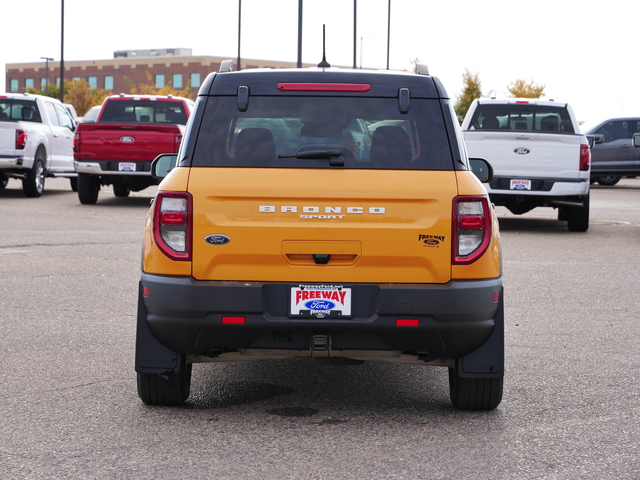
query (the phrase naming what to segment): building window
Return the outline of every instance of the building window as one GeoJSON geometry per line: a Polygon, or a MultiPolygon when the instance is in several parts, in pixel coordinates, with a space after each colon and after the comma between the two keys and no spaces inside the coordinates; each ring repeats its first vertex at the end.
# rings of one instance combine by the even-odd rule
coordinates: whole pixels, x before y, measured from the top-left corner
{"type": "Polygon", "coordinates": [[[163,74],[157,74],[159,75],[155,75],[155,87],[158,88],[163,88],[165,85],[165,75],[163,74]]]}
{"type": "Polygon", "coordinates": [[[104,79],[104,89],[111,90],[113,90],[114,86],[114,77],[112,76],[105,76],[104,79]]]}
{"type": "Polygon", "coordinates": [[[192,73],[190,76],[190,87],[193,88],[199,88],[201,85],[200,73],[192,73]]]}
{"type": "Polygon", "coordinates": [[[59,88],[60,86],[60,77],[56,77],[56,82],[55,82],[57,87],[59,88]]]}
{"type": "Polygon", "coordinates": [[[173,74],[172,77],[172,87],[178,89],[179,89],[183,88],[182,81],[182,74],[173,74]]]}
{"type": "Polygon", "coordinates": [[[25,88],[33,88],[34,86],[34,79],[32,78],[26,78],[25,81],[25,88]]]}
{"type": "Polygon", "coordinates": [[[87,79],[89,85],[91,89],[96,89],[97,87],[97,77],[95,76],[89,76],[87,79]]]}
{"type": "Polygon", "coordinates": [[[10,92],[18,92],[19,88],[19,83],[18,79],[11,79],[10,82],[10,92]]]}
{"type": "Polygon", "coordinates": [[[45,78],[41,78],[40,81],[40,89],[41,91],[45,91],[47,87],[47,79],[45,78]]]}

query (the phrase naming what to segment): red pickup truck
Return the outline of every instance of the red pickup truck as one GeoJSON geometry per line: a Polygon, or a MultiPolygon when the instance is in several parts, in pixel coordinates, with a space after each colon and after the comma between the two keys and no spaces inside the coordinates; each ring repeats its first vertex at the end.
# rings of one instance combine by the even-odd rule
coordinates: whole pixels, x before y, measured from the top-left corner
{"type": "Polygon", "coordinates": [[[80,123],[75,131],[74,152],[74,160],[75,170],[78,174],[78,196],[81,204],[96,204],[101,186],[112,185],[114,193],[117,197],[127,197],[131,191],[139,191],[158,183],[150,174],[151,161],[160,154],[177,152],[183,137],[186,123],[194,107],[194,102],[183,97],[147,95],[127,95],[122,94],[109,97],[104,101],[95,123],[80,123]]]}

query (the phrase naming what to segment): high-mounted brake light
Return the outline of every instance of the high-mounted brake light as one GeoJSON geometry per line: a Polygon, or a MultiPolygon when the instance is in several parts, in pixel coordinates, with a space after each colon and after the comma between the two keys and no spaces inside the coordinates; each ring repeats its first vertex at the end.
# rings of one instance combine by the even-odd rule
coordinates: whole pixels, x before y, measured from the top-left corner
{"type": "Polygon", "coordinates": [[[15,149],[18,150],[22,150],[26,148],[28,137],[28,132],[24,130],[20,129],[17,129],[16,132],[15,145],[15,149]]]}
{"type": "Polygon", "coordinates": [[[461,196],[454,198],[453,205],[452,234],[453,238],[452,247],[452,264],[463,265],[472,263],[482,256],[489,246],[491,235],[491,217],[488,199],[482,196],[461,196]]]}
{"type": "Polygon", "coordinates": [[[586,144],[581,144],[580,149],[580,163],[579,167],[580,171],[588,171],[590,166],[591,155],[589,146],[586,144]]]}
{"type": "Polygon", "coordinates": [[[287,92],[352,92],[361,93],[371,91],[371,84],[355,84],[333,83],[278,83],[277,87],[280,91],[287,92]]]}
{"type": "Polygon", "coordinates": [[[154,202],[154,215],[153,230],[155,242],[160,250],[170,259],[180,261],[191,261],[192,208],[192,198],[190,194],[185,192],[159,192],[154,202]]]}
{"type": "Polygon", "coordinates": [[[528,104],[529,102],[530,101],[520,100],[515,102],[517,104],[528,104]]]}

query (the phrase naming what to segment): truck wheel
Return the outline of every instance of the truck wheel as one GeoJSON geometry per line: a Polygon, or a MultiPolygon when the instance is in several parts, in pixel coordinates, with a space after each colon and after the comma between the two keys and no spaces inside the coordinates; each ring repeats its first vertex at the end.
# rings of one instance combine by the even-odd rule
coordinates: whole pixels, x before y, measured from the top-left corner
{"type": "Polygon", "coordinates": [[[41,148],[36,154],[36,157],[32,169],[28,170],[22,181],[24,194],[28,197],[39,197],[43,194],[46,174],[45,167],[45,156],[44,152],[41,148]]]}
{"type": "Polygon", "coordinates": [[[502,399],[503,387],[503,378],[464,378],[459,375],[456,368],[449,368],[449,374],[450,396],[452,403],[458,408],[464,410],[491,410],[496,408],[500,403],[502,399]]]}
{"type": "Polygon", "coordinates": [[[71,177],[70,180],[70,185],[73,192],[77,192],[78,190],[78,178],[76,177],[71,177]]]}
{"type": "Polygon", "coordinates": [[[0,189],[5,189],[8,183],[9,177],[4,174],[5,173],[0,172],[0,189]]]}
{"type": "Polygon", "coordinates": [[[620,181],[621,177],[619,176],[601,176],[603,177],[598,177],[597,181],[600,185],[607,186],[612,186],[616,184],[620,181]]]}
{"type": "Polygon", "coordinates": [[[192,364],[183,365],[180,372],[171,374],[137,373],[137,378],[138,394],[140,398],[145,404],[150,405],[176,406],[180,405],[189,397],[191,380],[192,364]]]}
{"type": "Polygon", "coordinates": [[[98,195],[100,188],[100,184],[94,179],[90,175],[84,174],[78,174],[78,193],[79,201],[83,204],[95,204],[97,201],[98,195]]]}
{"type": "Polygon", "coordinates": [[[123,183],[114,183],[113,186],[113,190],[116,197],[128,197],[131,191],[127,184],[123,183]]]}
{"type": "Polygon", "coordinates": [[[587,194],[584,201],[584,205],[582,208],[578,207],[567,207],[568,211],[567,212],[568,230],[576,232],[584,232],[588,230],[589,226],[589,194],[587,194]]]}

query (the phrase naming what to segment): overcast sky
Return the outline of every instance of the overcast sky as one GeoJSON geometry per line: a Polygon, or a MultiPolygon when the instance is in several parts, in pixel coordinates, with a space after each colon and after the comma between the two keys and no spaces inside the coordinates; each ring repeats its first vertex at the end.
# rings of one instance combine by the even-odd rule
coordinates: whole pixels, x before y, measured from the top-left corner
{"type": "MultiPolygon", "coordinates": [[[[508,95],[507,86],[520,78],[545,86],[546,99],[570,102],[580,120],[614,116],[640,114],[638,36],[640,29],[640,1],[612,0],[599,3],[582,0],[539,0],[535,2],[520,2],[509,0],[391,0],[390,69],[409,69],[414,58],[428,65],[431,74],[441,79],[453,99],[462,92],[462,75],[466,69],[479,75],[483,92],[500,97],[508,95]]],[[[65,0],[65,60],[111,59],[115,50],[166,48],[191,48],[194,55],[226,56],[236,59],[238,52],[238,0],[145,1],[137,0],[65,0]]],[[[41,56],[60,60],[60,34],[61,0],[31,0],[26,4],[3,15],[0,63],[4,71],[6,63],[38,62],[41,56]]],[[[297,61],[298,0],[242,0],[241,58],[297,61]]],[[[317,63],[322,59],[322,24],[326,25],[326,56],[331,65],[353,66],[353,0],[304,0],[302,61],[317,63]]],[[[357,0],[356,66],[387,68],[387,28],[389,0],[357,0]]],[[[0,84],[0,92],[6,89],[4,72],[0,84]]]]}

